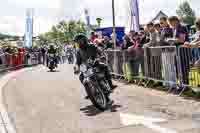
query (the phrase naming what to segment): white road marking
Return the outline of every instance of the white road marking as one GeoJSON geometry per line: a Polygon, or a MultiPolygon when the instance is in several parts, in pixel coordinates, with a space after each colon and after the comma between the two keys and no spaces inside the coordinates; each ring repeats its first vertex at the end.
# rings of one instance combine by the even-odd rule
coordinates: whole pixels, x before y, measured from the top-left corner
{"type": "Polygon", "coordinates": [[[169,129],[163,128],[158,125],[154,124],[155,123],[163,122],[167,121],[165,119],[157,118],[148,117],[140,116],[132,114],[128,114],[120,113],[120,115],[121,123],[126,126],[133,125],[137,125],[141,124],[145,126],[146,126],[146,127],[159,132],[162,133],[177,133],[176,131],[169,129]]]}

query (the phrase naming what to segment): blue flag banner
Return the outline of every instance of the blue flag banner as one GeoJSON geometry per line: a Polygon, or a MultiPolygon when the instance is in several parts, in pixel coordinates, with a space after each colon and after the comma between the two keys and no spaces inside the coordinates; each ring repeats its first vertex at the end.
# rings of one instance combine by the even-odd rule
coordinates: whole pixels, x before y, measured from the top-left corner
{"type": "Polygon", "coordinates": [[[27,10],[26,15],[26,24],[25,33],[25,37],[24,44],[25,42],[25,47],[29,47],[28,48],[32,47],[32,43],[33,33],[33,19],[32,12],[29,8],[29,10],[27,10]]]}
{"type": "MultiPolygon", "coordinates": [[[[116,27],[116,32],[117,40],[117,44],[119,44],[123,42],[123,38],[125,34],[125,27],[116,27]]],[[[111,36],[113,32],[113,27],[107,27],[103,28],[98,28],[94,31],[99,32],[101,32],[103,36],[107,36],[107,37],[111,38],[111,36]]]]}
{"type": "Polygon", "coordinates": [[[139,31],[140,27],[140,25],[139,22],[140,24],[139,19],[139,9],[138,0],[130,0],[129,3],[131,14],[131,30],[139,31]]]}
{"type": "Polygon", "coordinates": [[[90,27],[90,17],[88,11],[88,9],[85,9],[85,13],[86,21],[87,26],[90,27]]]}
{"type": "Polygon", "coordinates": [[[86,9],[84,10],[85,16],[85,17],[87,28],[87,36],[89,39],[90,35],[90,29],[91,27],[90,22],[90,18],[88,9],[86,9]]]}

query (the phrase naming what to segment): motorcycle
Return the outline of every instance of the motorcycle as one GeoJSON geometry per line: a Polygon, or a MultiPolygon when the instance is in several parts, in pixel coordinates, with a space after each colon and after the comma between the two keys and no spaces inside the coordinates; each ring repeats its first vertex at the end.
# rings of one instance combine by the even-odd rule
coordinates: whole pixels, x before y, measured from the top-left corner
{"type": "Polygon", "coordinates": [[[69,64],[73,64],[74,62],[74,57],[72,53],[70,52],[68,52],[67,55],[68,62],[69,64]]]}
{"type": "Polygon", "coordinates": [[[98,61],[96,60],[92,60],[90,59],[86,62],[88,63],[83,64],[80,66],[80,70],[81,74],[83,74],[84,79],[83,80],[83,84],[85,88],[87,94],[89,98],[93,104],[96,108],[102,111],[106,110],[109,106],[110,99],[109,97],[111,92],[111,88],[108,82],[105,78],[104,76],[104,72],[100,71],[98,67],[98,61]]]}
{"type": "Polygon", "coordinates": [[[48,58],[49,58],[48,61],[49,59],[49,63],[48,66],[51,72],[53,72],[53,71],[56,67],[56,63],[55,58],[56,58],[54,54],[49,54],[48,58]]]}

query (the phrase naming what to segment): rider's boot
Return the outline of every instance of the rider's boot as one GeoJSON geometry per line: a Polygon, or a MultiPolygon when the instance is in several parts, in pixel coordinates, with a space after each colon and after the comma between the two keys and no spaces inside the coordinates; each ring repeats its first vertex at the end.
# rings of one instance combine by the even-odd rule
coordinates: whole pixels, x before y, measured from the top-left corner
{"type": "Polygon", "coordinates": [[[88,94],[86,97],[85,95],[85,99],[89,99],[89,98],[88,94]]]}
{"type": "Polygon", "coordinates": [[[112,91],[117,88],[117,85],[113,85],[112,80],[108,80],[108,82],[111,88],[111,92],[112,91]]]}
{"type": "Polygon", "coordinates": [[[114,101],[110,99],[108,95],[106,96],[107,102],[108,107],[109,106],[113,106],[111,105],[115,102],[114,101]]]}

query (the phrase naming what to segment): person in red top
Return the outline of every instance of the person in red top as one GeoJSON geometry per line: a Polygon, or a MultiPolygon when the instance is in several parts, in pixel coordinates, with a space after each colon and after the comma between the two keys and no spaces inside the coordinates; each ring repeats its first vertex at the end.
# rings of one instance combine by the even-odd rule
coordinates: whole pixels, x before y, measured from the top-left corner
{"type": "MultiPolygon", "coordinates": [[[[129,35],[129,39],[126,40],[131,40],[130,41],[129,44],[130,45],[127,50],[128,50],[128,65],[132,76],[135,77],[133,76],[138,76],[139,74],[139,66],[142,65],[142,71],[143,69],[144,68],[142,63],[143,61],[143,51],[140,45],[141,43],[140,44],[141,40],[139,34],[136,32],[131,31],[129,35]]],[[[127,43],[125,40],[125,45],[127,48],[126,43],[127,43]]],[[[126,39],[126,35],[125,38],[126,39]]],[[[144,72],[143,70],[142,72],[144,72]]]]}
{"type": "Polygon", "coordinates": [[[23,48],[18,48],[18,54],[19,60],[18,65],[22,65],[23,63],[24,52],[23,48]]]}
{"type": "Polygon", "coordinates": [[[91,43],[95,43],[94,42],[97,38],[97,34],[96,36],[95,32],[91,32],[91,38],[90,39],[91,43]]]}

